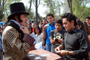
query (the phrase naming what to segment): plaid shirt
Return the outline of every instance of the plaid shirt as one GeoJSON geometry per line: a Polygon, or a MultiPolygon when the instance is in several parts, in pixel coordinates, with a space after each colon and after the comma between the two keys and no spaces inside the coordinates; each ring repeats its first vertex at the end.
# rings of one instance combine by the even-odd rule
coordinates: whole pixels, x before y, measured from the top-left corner
{"type": "Polygon", "coordinates": [[[27,55],[27,54],[30,50],[30,45],[29,44],[25,42],[21,42],[20,38],[21,39],[20,35],[21,37],[21,35],[16,29],[11,26],[7,26],[4,31],[2,37],[2,43],[4,55],[4,58],[7,58],[4,60],[8,59],[6,60],[23,60],[23,57],[24,59],[27,55]]]}

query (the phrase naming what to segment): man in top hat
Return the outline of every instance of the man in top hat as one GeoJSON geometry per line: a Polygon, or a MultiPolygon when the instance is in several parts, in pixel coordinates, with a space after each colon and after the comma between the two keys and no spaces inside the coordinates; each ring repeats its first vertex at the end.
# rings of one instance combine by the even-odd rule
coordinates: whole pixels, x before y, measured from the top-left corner
{"type": "Polygon", "coordinates": [[[28,52],[30,51],[30,47],[31,47],[34,41],[34,40],[29,34],[29,32],[26,26],[26,22],[28,19],[27,20],[27,15],[28,15],[30,14],[26,12],[25,9],[24,4],[20,2],[18,3],[14,3],[10,5],[10,8],[11,14],[8,18],[8,21],[7,26],[4,31],[2,37],[2,43],[4,55],[2,56],[4,56],[3,59],[8,60],[25,60],[23,59],[27,60],[24,58],[26,57],[28,52]]]}

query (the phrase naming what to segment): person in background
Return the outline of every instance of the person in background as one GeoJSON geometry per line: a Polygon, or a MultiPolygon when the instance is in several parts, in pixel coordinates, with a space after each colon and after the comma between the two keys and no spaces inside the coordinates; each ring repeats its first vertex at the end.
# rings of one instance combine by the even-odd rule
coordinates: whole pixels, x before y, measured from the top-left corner
{"type": "Polygon", "coordinates": [[[77,26],[76,21],[77,18],[74,14],[70,13],[66,13],[62,16],[63,20],[63,25],[65,28],[67,32],[64,34],[64,38],[60,46],[58,46],[55,50],[55,52],[63,56],[66,55],[66,60],[84,60],[82,59],[87,60],[88,60],[88,44],[89,46],[88,42],[88,38],[85,32],[81,30],[76,28],[76,24],[77,26]]]}
{"type": "Polygon", "coordinates": [[[88,34],[89,46],[89,60],[90,58],[90,29],[86,22],[84,21],[82,21],[84,27],[83,27],[85,32],[88,34]]]}
{"type": "Polygon", "coordinates": [[[29,21],[28,19],[26,23],[30,23],[30,19],[29,21]]]}
{"type": "MultiPolygon", "coordinates": [[[[89,37],[90,33],[89,35],[90,31],[90,30],[86,22],[84,21],[80,21],[78,18],[77,21],[77,28],[84,31],[84,33],[85,31],[88,36],[89,37]]],[[[88,38],[88,39],[89,39],[90,38],[88,38]]],[[[90,43],[90,40],[89,41],[90,43]]]]}
{"type": "Polygon", "coordinates": [[[86,17],[86,22],[90,29],[90,17],[86,17]]]}
{"type": "Polygon", "coordinates": [[[36,18],[33,18],[32,24],[33,23],[35,23],[36,22],[36,18]]]}
{"type": "Polygon", "coordinates": [[[32,23],[32,32],[35,33],[35,29],[36,25],[35,23],[32,23]]]}
{"type": "Polygon", "coordinates": [[[0,28],[0,36],[2,36],[2,31],[3,33],[1,26],[0,28]]]}
{"type": "Polygon", "coordinates": [[[41,29],[43,33],[43,29],[44,25],[48,24],[47,23],[47,20],[45,19],[42,20],[42,24],[41,29]]]}
{"type": "MultiPolygon", "coordinates": [[[[28,28],[30,36],[34,38],[35,40],[35,33],[32,32],[32,27],[30,25],[28,28]]],[[[30,50],[31,52],[31,50],[35,50],[35,46],[34,48],[36,42],[34,40],[34,42],[30,50]]]]}
{"type": "Polygon", "coordinates": [[[3,32],[4,30],[5,29],[7,25],[5,23],[3,26],[3,32]]]}
{"type": "Polygon", "coordinates": [[[62,25],[62,21],[61,20],[63,19],[58,19],[60,20],[56,20],[55,24],[55,28],[57,29],[51,31],[50,34],[50,40],[52,45],[51,50],[52,53],[55,53],[55,48],[59,46],[62,42],[63,40],[63,36],[65,32],[66,31],[61,29],[62,25]]]}
{"type": "Polygon", "coordinates": [[[82,30],[85,31],[83,27],[84,27],[83,22],[82,24],[82,20],[81,22],[78,18],[76,21],[77,25],[77,28],[82,30]]]}
{"type": "Polygon", "coordinates": [[[39,26],[41,29],[42,25],[42,21],[43,20],[39,21],[39,26]]]}
{"type": "Polygon", "coordinates": [[[85,21],[82,21],[84,27],[83,27],[85,32],[89,34],[90,36],[90,29],[85,21]]]}
{"type": "Polygon", "coordinates": [[[27,27],[31,26],[31,23],[27,23],[27,27]]]}
{"type": "Polygon", "coordinates": [[[30,36],[32,36],[35,40],[35,33],[32,32],[32,27],[30,25],[28,28],[30,36]]]}
{"type": "Polygon", "coordinates": [[[36,26],[35,31],[35,38],[36,42],[35,47],[37,49],[44,49],[44,46],[42,44],[43,33],[41,33],[41,28],[40,30],[39,26],[36,26]]]}
{"type": "MultiPolygon", "coordinates": [[[[88,37],[89,43],[89,52],[90,50],[90,34],[88,34],[89,30],[89,28],[86,22],[84,21],[80,21],[78,18],[77,20],[77,28],[82,30],[85,31],[88,37]]],[[[90,51],[89,53],[89,60],[90,58],[90,51]]]]}
{"type": "Polygon", "coordinates": [[[1,24],[1,28],[3,31],[3,24],[1,24]]]}
{"type": "MultiPolygon", "coordinates": [[[[54,15],[50,13],[48,14],[46,15],[48,16],[46,16],[49,23],[44,26],[43,29],[43,41],[46,40],[46,52],[47,51],[51,52],[51,47],[50,36],[50,32],[53,30],[55,30],[55,26],[54,17],[54,15]]],[[[44,45],[45,43],[45,42],[43,43],[44,45]]]]}
{"type": "Polygon", "coordinates": [[[17,2],[19,3],[14,3],[10,5],[10,10],[11,14],[12,15],[8,16],[7,26],[4,30],[2,36],[2,42],[3,52],[4,56],[3,54],[3,60],[26,60],[27,55],[30,50],[31,47],[35,40],[34,38],[29,35],[29,33],[28,29],[26,25],[26,23],[27,19],[28,21],[27,16],[30,14],[26,12],[25,9],[24,4],[21,2],[17,2]]]}

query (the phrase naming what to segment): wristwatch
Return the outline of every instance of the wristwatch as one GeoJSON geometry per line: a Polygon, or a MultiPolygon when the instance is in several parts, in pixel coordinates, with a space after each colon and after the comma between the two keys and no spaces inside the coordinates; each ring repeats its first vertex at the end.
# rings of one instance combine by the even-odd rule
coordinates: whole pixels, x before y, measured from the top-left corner
{"type": "Polygon", "coordinates": [[[56,43],[58,40],[59,39],[55,39],[56,43]]]}

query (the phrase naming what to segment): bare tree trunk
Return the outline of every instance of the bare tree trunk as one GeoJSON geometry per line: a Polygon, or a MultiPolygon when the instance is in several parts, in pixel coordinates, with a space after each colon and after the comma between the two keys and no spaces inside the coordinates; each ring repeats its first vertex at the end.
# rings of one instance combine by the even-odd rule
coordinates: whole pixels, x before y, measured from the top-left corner
{"type": "Polygon", "coordinates": [[[1,0],[0,1],[0,10],[1,8],[1,0]]]}
{"type": "Polygon", "coordinates": [[[30,0],[30,6],[28,12],[29,13],[31,9],[32,1],[33,0],[30,0]]]}
{"type": "Polygon", "coordinates": [[[71,9],[71,13],[73,13],[72,8],[72,0],[71,1],[71,5],[69,6],[71,6],[70,11],[71,9]]]}
{"type": "Polygon", "coordinates": [[[3,0],[2,11],[4,11],[4,6],[7,1],[8,0],[3,0]]]}
{"type": "Polygon", "coordinates": [[[72,8],[72,0],[67,0],[69,8],[71,13],[73,13],[72,8]]]}
{"type": "Polygon", "coordinates": [[[2,19],[0,19],[0,22],[2,22],[2,19]]]}
{"type": "Polygon", "coordinates": [[[3,9],[4,11],[4,0],[3,1],[2,11],[3,9]]]}

